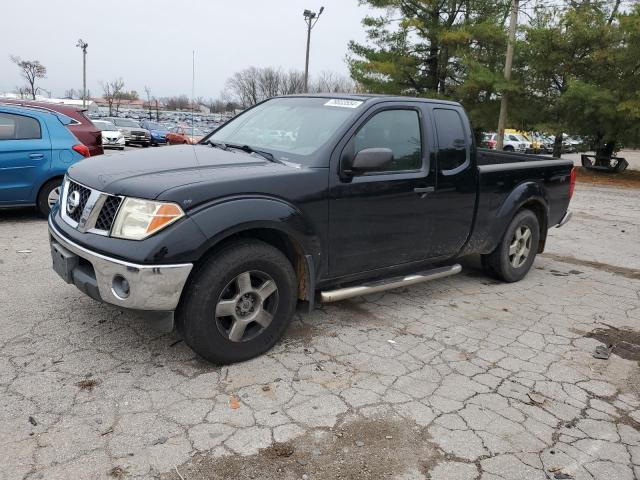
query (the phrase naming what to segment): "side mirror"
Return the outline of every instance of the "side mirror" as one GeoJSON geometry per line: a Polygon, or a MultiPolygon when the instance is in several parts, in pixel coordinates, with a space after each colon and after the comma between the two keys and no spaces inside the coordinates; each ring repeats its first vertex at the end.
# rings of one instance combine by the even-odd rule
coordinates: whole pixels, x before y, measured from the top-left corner
{"type": "Polygon", "coordinates": [[[374,171],[384,170],[393,162],[393,153],[391,149],[387,148],[368,148],[358,152],[352,162],[351,168],[352,174],[358,174],[374,171]]]}

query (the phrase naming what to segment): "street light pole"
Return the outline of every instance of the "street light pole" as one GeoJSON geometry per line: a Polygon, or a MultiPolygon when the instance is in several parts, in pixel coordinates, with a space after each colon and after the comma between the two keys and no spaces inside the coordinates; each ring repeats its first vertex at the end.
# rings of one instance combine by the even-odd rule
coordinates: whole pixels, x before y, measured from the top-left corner
{"type": "Polygon", "coordinates": [[[308,93],[309,60],[310,51],[310,47],[311,31],[319,19],[324,10],[324,7],[321,7],[318,13],[313,12],[309,10],[304,10],[303,14],[307,28],[306,58],[305,63],[304,86],[304,92],[308,93]]]}
{"type": "MultiPolygon", "coordinates": [[[[508,36],[508,41],[504,72],[504,77],[506,82],[509,82],[511,78],[511,74],[514,50],[514,46],[517,27],[517,21],[519,4],[519,0],[511,0],[511,9],[510,22],[508,36]]],[[[496,150],[503,150],[504,140],[504,134],[507,118],[508,96],[508,92],[503,92],[501,99],[500,110],[498,124],[498,129],[496,141],[496,150]]]]}
{"type": "Polygon", "coordinates": [[[82,49],[83,55],[83,92],[82,94],[83,108],[86,108],[86,59],[88,43],[85,42],[81,39],[79,39],[76,46],[82,49]]]}

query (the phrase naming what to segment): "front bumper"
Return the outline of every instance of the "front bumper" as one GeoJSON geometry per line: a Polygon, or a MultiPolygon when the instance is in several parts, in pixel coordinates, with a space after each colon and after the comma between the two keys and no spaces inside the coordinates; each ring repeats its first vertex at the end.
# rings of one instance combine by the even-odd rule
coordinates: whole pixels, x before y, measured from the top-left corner
{"type": "Polygon", "coordinates": [[[69,240],[61,234],[49,219],[50,246],[55,270],[67,283],[76,285],[82,292],[97,300],[130,309],[152,311],[174,311],[177,307],[184,286],[193,267],[191,263],[167,265],[139,265],[108,257],[89,250],[69,240]],[[123,294],[122,279],[129,283],[128,295],[123,294]]]}
{"type": "Polygon", "coordinates": [[[106,139],[103,138],[103,148],[120,148],[125,146],[125,139],[123,136],[118,138],[118,139],[114,141],[106,139]]]}

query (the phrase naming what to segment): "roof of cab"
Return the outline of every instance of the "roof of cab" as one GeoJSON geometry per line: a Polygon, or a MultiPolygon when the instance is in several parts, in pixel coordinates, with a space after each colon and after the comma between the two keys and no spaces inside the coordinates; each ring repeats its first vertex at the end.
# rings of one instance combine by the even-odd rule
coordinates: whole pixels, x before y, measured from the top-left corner
{"type": "Polygon", "coordinates": [[[300,97],[323,98],[336,99],[359,100],[365,102],[400,101],[404,101],[442,104],[461,107],[461,103],[446,100],[418,97],[412,97],[397,95],[358,93],[350,94],[340,93],[316,93],[312,94],[298,94],[284,95],[274,98],[289,97],[300,97]]]}

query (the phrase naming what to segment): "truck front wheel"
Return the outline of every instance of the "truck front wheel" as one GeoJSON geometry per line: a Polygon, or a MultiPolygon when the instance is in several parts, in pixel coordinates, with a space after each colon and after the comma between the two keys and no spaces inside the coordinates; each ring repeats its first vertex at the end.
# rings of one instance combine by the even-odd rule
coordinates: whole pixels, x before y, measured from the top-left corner
{"type": "Polygon", "coordinates": [[[506,230],[501,242],[492,253],[482,256],[482,264],[486,273],[505,282],[516,282],[525,277],[532,265],[538,250],[540,232],[538,217],[530,210],[522,210],[514,217],[506,230]]]}
{"type": "Polygon", "coordinates": [[[224,364],[246,360],[259,355],[270,349],[283,335],[295,310],[296,298],[296,276],[291,264],[285,255],[271,245],[255,240],[249,240],[229,245],[211,257],[194,273],[194,277],[188,285],[176,314],[177,327],[186,342],[197,354],[214,363],[224,364]]]}

